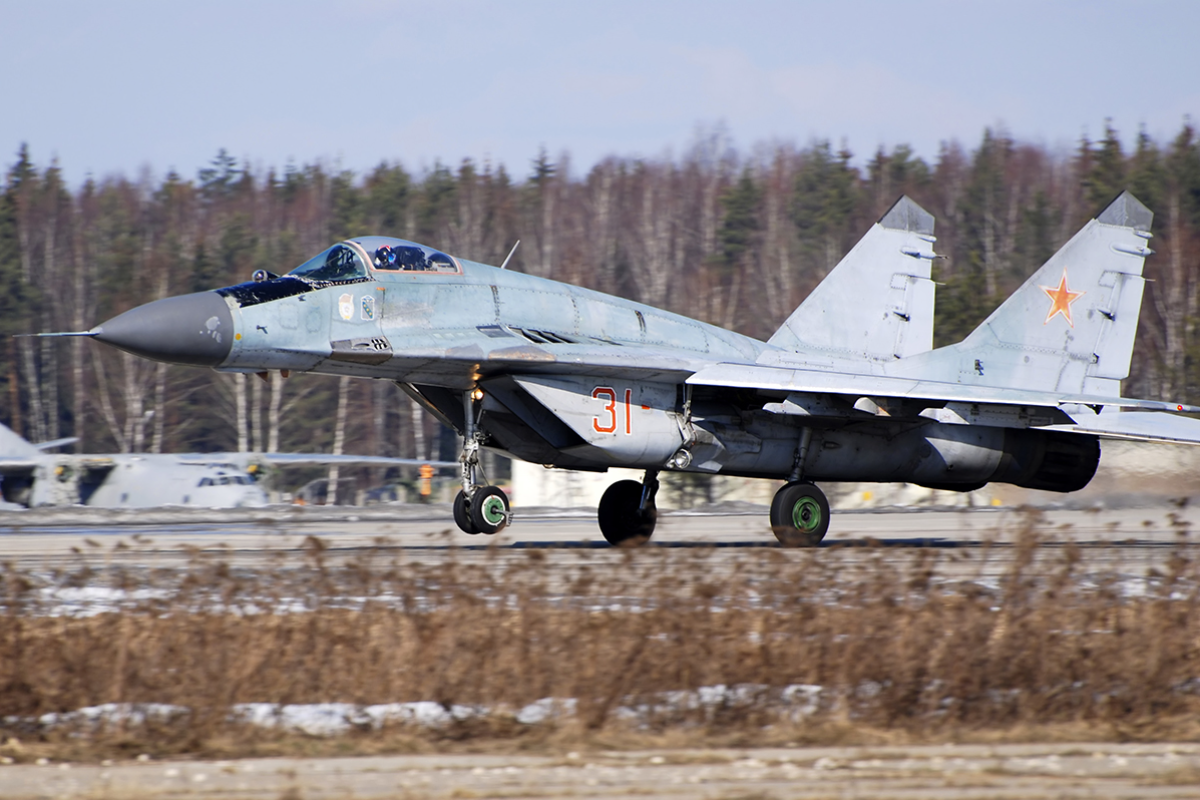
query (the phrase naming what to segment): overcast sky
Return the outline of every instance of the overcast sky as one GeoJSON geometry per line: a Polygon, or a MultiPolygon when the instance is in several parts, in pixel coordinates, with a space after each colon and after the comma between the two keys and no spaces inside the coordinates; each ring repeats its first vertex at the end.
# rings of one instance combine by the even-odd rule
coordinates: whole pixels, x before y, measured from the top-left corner
{"type": "Polygon", "coordinates": [[[807,2],[606,0],[599,2],[318,0],[169,2],[0,0],[0,155],[7,167],[24,141],[40,166],[56,157],[71,182],[120,172],[133,178],[146,165],[158,176],[173,168],[190,179],[221,147],[261,168],[322,160],[361,172],[386,159],[418,172],[439,160],[456,166],[464,157],[502,163],[522,178],[539,149],[570,152],[576,176],[607,155],[657,157],[686,151],[700,126],[724,125],[739,149],[770,140],[845,142],[861,162],[880,146],[910,145],[931,161],[945,138],[975,146],[985,126],[1003,125],[1016,139],[1069,149],[1084,134],[1097,138],[1109,117],[1128,143],[1142,126],[1162,142],[1176,135],[1186,115],[1200,117],[1200,1],[983,2],[928,0],[807,2]]]}

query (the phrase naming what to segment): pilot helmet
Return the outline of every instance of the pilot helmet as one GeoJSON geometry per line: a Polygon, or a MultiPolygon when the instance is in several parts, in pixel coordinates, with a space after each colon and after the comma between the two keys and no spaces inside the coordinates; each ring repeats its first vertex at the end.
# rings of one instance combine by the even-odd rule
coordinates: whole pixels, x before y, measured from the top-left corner
{"type": "Polygon", "coordinates": [[[396,260],[396,255],[390,246],[385,244],[381,246],[376,250],[375,255],[376,262],[378,266],[383,267],[389,266],[394,264],[396,260]]]}

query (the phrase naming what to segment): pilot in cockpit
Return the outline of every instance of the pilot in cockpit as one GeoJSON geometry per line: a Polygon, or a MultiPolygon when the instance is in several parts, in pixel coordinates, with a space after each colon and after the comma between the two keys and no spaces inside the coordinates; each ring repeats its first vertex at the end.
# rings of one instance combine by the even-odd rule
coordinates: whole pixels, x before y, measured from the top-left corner
{"type": "Polygon", "coordinates": [[[390,246],[385,244],[381,246],[374,253],[375,265],[377,269],[395,269],[396,258],[396,254],[390,246]]]}

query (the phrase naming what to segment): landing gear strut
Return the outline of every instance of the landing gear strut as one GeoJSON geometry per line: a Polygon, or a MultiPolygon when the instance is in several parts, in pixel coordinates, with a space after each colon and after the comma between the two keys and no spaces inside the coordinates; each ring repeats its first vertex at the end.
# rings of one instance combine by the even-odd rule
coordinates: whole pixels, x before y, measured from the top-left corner
{"type": "Polygon", "coordinates": [[[813,428],[804,425],[800,431],[792,468],[787,484],[776,493],[770,509],[770,522],[774,534],[784,547],[815,547],[823,538],[828,530],[830,519],[830,510],[827,498],[822,491],[813,484],[803,479],[804,468],[813,435],[813,428]]]}
{"type": "Polygon", "coordinates": [[[463,451],[460,457],[462,488],[455,498],[453,505],[454,519],[459,528],[469,534],[494,534],[505,528],[512,519],[508,498],[502,490],[495,486],[480,484],[477,478],[479,471],[479,450],[486,436],[478,428],[478,414],[475,408],[477,390],[464,392],[464,411],[465,425],[463,451]]]}
{"type": "Polygon", "coordinates": [[[605,538],[611,545],[628,547],[642,545],[652,536],[657,521],[656,494],[659,487],[656,470],[647,470],[643,483],[631,480],[620,481],[611,485],[602,496],[598,509],[598,523],[605,538]]]}
{"type": "Polygon", "coordinates": [[[786,547],[815,547],[824,537],[829,527],[830,510],[827,498],[821,490],[812,483],[800,481],[788,483],[777,492],[771,505],[770,518],[772,529],[779,541],[786,547]]]}

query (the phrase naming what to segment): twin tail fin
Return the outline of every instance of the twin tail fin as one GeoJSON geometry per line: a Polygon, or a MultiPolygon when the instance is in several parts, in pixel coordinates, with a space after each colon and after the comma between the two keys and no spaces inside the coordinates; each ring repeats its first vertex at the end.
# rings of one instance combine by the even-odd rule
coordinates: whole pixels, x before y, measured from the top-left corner
{"type": "Polygon", "coordinates": [[[1119,382],[1128,377],[1145,281],[1142,275],[1145,257],[1153,252],[1148,245],[1153,214],[1131,194],[1125,191],[1094,219],[1089,222],[961,343],[934,351],[910,366],[925,378],[954,382],[1098,396],[1119,396],[1119,382]]]}
{"type": "Polygon", "coordinates": [[[930,350],[933,342],[934,292],[931,269],[934,223],[934,217],[906,196],[899,199],[820,283],[770,339],[768,344],[795,352],[817,352],[834,357],[891,361],[930,350]]]}

